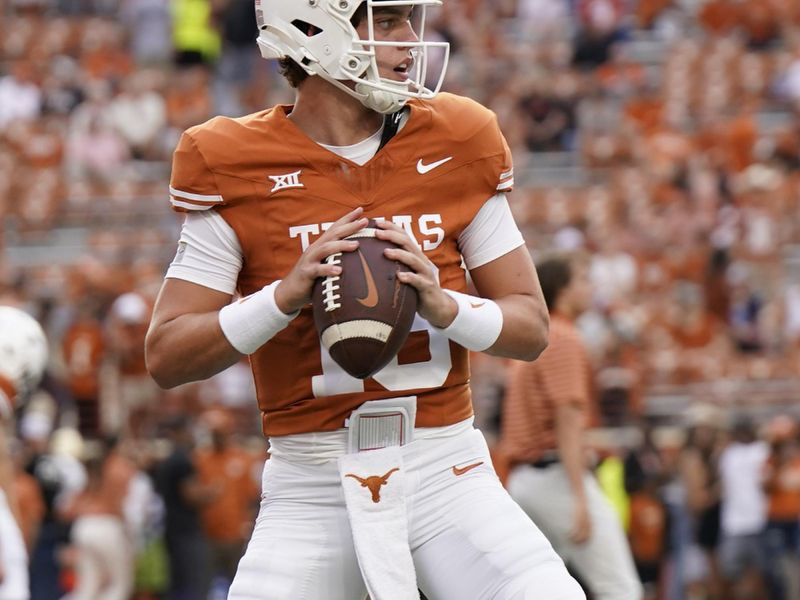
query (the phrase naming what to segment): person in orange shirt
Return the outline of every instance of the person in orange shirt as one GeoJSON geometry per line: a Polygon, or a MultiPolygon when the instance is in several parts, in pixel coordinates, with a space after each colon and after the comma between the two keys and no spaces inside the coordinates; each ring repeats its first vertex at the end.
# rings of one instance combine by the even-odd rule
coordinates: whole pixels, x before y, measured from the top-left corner
{"type": "Polygon", "coordinates": [[[260,494],[257,479],[253,477],[253,461],[251,455],[235,443],[232,416],[220,408],[205,412],[203,419],[211,435],[211,447],[196,451],[195,463],[199,480],[202,484],[223,486],[225,493],[217,496],[201,507],[201,520],[210,545],[212,570],[215,576],[224,578],[228,586],[233,579],[247,539],[251,533],[260,494]]]}
{"type": "Polygon", "coordinates": [[[107,347],[100,320],[96,316],[97,308],[92,301],[83,300],[79,303],[76,317],[65,333],[62,343],[62,353],[66,369],[67,385],[77,408],[78,416],[78,427],[81,434],[87,437],[94,438],[100,434],[101,428],[100,372],[102,364],[105,359],[107,347]]]}
{"type": "Polygon", "coordinates": [[[797,439],[798,430],[796,422],[790,417],[782,415],[773,419],[768,425],[767,433],[771,443],[771,452],[767,462],[764,484],[768,497],[768,522],[765,534],[765,541],[767,553],[767,569],[766,576],[770,600],[783,600],[795,596],[789,591],[793,588],[797,591],[800,568],[800,446],[797,439]]]}
{"type": "Polygon", "coordinates": [[[536,264],[551,319],[549,346],[534,363],[513,361],[509,369],[506,395],[504,399],[501,446],[514,465],[506,482],[510,494],[546,535],[556,550],[574,569],[596,600],[639,600],[643,593],[622,525],[587,466],[582,433],[591,414],[591,372],[588,354],[573,321],[588,308],[591,297],[587,260],[581,255],[551,255],[536,264]]]}

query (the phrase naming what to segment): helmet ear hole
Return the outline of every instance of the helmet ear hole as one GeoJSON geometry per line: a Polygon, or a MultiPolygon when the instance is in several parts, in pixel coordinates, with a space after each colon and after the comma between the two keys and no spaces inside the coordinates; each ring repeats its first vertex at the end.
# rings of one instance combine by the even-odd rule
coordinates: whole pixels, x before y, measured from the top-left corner
{"type": "Polygon", "coordinates": [[[304,35],[310,38],[320,34],[324,31],[320,28],[315,26],[305,21],[298,19],[294,19],[291,23],[294,27],[301,31],[304,35]]]}

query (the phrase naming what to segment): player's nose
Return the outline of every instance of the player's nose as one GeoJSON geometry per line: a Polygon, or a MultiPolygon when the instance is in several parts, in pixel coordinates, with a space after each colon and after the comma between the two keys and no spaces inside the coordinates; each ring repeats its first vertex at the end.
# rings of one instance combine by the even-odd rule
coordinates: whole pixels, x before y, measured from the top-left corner
{"type": "Polygon", "coordinates": [[[417,34],[411,21],[407,20],[399,33],[399,41],[402,42],[415,43],[419,41],[419,38],[417,34]]]}

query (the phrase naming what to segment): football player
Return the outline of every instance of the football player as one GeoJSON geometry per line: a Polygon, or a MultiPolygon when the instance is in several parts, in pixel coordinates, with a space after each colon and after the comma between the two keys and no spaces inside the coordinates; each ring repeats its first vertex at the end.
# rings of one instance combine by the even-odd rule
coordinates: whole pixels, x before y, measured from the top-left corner
{"type": "Polygon", "coordinates": [[[429,599],[583,599],[584,595],[546,539],[505,492],[494,474],[484,438],[472,425],[468,356],[470,350],[532,361],[546,346],[548,318],[534,266],[505,199],[514,184],[511,155],[493,113],[469,99],[438,92],[447,62],[448,44],[425,40],[426,11],[442,0],[256,0],[260,48],[264,58],[277,59],[296,94],[295,102],[236,119],[215,118],[184,133],[175,152],[170,190],[171,206],[187,214],[177,251],[161,290],[146,341],[148,369],[164,388],[207,377],[249,355],[271,456],[264,469],[261,511],[230,592],[230,599],[361,600],[368,591],[373,600],[417,598],[417,585],[429,599]],[[348,376],[321,346],[309,305],[314,280],[339,274],[339,267],[325,257],[358,249],[358,241],[346,239],[366,226],[368,217],[379,221],[376,236],[398,245],[385,255],[410,267],[411,273],[397,275],[419,293],[418,315],[406,346],[387,367],[365,381],[348,376]],[[365,410],[378,410],[382,450],[366,444],[365,410]],[[479,296],[467,294],[467,269],[479,296]],[[430,66],[442,65],[437,78],[430,66]]]}
{"type": "Polygon", "coordinates": [[[8,306],[0,306],[0,600],[24,600],[30,597],[28,573],[28,557],[22,534],[15,516],[16,506],[14,491],[12,486],[13,470],[8,437],[13,430],[14,405],[21,401],[35,389],[45,369],[48,351],[46,337],[37,321],[22,310],[8,306]]]}

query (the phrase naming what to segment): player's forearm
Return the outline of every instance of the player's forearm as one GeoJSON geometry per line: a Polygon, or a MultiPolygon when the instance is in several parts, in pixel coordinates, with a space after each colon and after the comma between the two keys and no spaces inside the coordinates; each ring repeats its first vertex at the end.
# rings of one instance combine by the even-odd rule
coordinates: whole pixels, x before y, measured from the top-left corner
{"type": "Polygon", "coordinates": [[[576,499],[585,499],[584,477],[586,469],[583,448],[583,411],[573,405],[563,405],[558,408],[556,431],[558,448],[560,460],[566,474],[572,492],[576,499]]]}
{"type": "Polygon", "coordinates": [[[531,361],[537,358],[547,346],[549,323],[549,318],[545,305],[534,297],[520,294],[515,294],[496,300],[502,311],[503,323],[501,332],[496,342],[486,351],[490,354],[513,359],[531,361]]]}
{"type": "Polygon", "coordinates": [[[217,312],[199,314],[185,314],[168,321],[152,324],[146,339],[146,361],[148,370],[155,381],[163,388],[171,388],[181,384],[207,378],[235,364],[243,356],[231,344],[224,335],[220,326],[217,312]]]}

